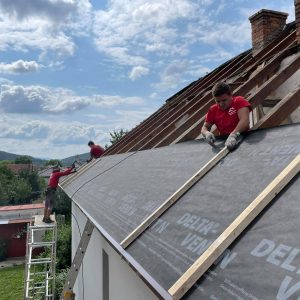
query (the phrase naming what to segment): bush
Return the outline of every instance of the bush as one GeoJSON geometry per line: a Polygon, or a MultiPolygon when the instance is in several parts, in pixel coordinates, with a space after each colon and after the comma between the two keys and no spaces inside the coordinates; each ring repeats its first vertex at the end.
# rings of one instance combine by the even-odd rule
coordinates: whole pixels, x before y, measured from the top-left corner
{"type": "Polygon", "coordinates": [[[67,224],[60,226],[58,230],[57,249],[57,268],[60,270],[70,267],[71,263],[71,234],[72,236],[71,229],[71,225],[72,224],[68,223],[67,224]]]}
{"type": "Polygon", "coordinates": [[[30,164],[32,163],[32,159],[28,156],[19,156],[21,157],[17,157],[15,160],[15,164],[30,164]]]}
{"type": "MultiPolygon", "coordinates": [[[[57,238],[56,257],[56,269],[59,271],[67,268],[70,267],[71,263],[71,225],[70,223],[66,223],[66,224],[58,226],[57,238]]],[[[49,257],[50,255],[50,249],[45,249],[47,250],[40,255],[42,257],[49,257]]],[[[48,232],[45,236],[43,240],[46,241],[51,241],[51,232],[48,232]]]]}
{"type": "Polygon", "coordinates": [[[54,210],[56,214],[66,215],[65,216],[66,220],[69,221],[71,220],[71,203],[72,201],[70,199],[63,190],[59,189],[57,189],[55,196],[55,203],[54,210]]]}
{"type": "MultiPolygon", "coordinates": [[[[60,299],[60,295],[63,289],[69,269],[71,265],[71,223],[66,223],[66,224],[58,226],[57,238],[56,257],[56,268],[55,295],[56,295],[55,299],[60,299]]],[[[44,258],[50,256],[50,249],[45,248],[47,249],[42,253],[38,256],[44,258]]],[[[44,237],[43,241],[51,241],[51,232],[48,232],[44,237]]]]}
{"type": "Polygon", "coordinates": [[[55,299],[60,299],[60,296],[63,290],[66,280],[69,270],[69,268],[61,270],[60,271],[56,273],[55,282],[55,299]]]}

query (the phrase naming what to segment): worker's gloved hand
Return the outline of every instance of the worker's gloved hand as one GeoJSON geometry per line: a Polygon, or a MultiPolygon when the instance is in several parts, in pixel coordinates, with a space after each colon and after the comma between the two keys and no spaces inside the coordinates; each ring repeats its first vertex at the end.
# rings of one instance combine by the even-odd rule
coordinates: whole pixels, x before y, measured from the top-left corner
{"type": "Polygon", "coordinates": [[[236,133],[231,133],[228,137],[225,143],[225,145],[230,151],[234,150],[237,146],[240,140],[240,133],[238,132],[236,133]]]}
{"type": "Polygon", "coordinates": [[[214,143],[216,139],[214,135],[214,134],[209,131],[207,131],[203,133],[203,135],[206,141],[212,143],[214,143]]]}

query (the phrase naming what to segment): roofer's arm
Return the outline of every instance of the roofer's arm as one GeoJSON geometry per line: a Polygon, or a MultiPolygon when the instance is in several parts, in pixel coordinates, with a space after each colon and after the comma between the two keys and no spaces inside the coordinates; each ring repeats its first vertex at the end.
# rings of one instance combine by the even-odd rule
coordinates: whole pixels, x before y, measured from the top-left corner
{"type": "Polygon", "coordinates": [[[233,131],[232,133],[237,133],[237,132],[241,133],[247,131],[248,131],[249,127],[249,115],[250,111],[248,107],[242,107],[244,108],[240,108],[237,113],[238,115],[239,121],[236,127],[233,131]]]}
{"type": "Polygon", "coordinates": [[[93,157],[94,158],[92,149],[91,148],[90,154],[90,158],[85,161],[88,163],[91,161],[92,161],[93,157]]]}
{"type": "Polygon", "coordinates": [[[215,137],[213,133],[211,132],[210,131],[212,126],[213,125],[207,122],[204,122],[203,126],[201,130],[201,132],[204,137],[208,142],[213,142],[211,143],[215,142],[215,137]]]}
{"type": "Polygon", "coordinates": [[[250,109],[247,107],[243,107],[238,110],[238,115],[239,121],[236,127],[231,133],[228,137],[225,143],[225,147],[226,145],[228,149],[231,150],[235,149],[238,143],[238,139],[240,135],[240,133],[247,131],[249,128],[249,117],[250,109]]]}

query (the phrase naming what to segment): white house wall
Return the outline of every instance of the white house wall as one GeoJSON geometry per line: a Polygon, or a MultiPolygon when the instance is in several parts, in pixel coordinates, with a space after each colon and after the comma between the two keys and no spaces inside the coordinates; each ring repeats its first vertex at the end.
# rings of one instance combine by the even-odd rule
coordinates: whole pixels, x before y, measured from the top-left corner
{"type": "MultiPolygon", "coordinates": [[[[83,277],[82,274],[82,269],[80,269],[75,285],[74,291],[76,295],[76,300],[90,299],[108,300],[127,300],[147,300],[158,299],[155,295],[132,269],[119,255],[102,236],[96,228],[94,230],[83,261],[83,277]],[[103,249],[108,254],[109,260],[109,299],[103,299],[102,257],[102,253],[103,249]]],[[[85,216],[77,206],[73,204],[72,207],[73,216],[72,223],[72,256],[73,258],[80,240],[80,236],[74,216],[77,218],[81,234],[83,230],[87,219],[85,216]]]]}

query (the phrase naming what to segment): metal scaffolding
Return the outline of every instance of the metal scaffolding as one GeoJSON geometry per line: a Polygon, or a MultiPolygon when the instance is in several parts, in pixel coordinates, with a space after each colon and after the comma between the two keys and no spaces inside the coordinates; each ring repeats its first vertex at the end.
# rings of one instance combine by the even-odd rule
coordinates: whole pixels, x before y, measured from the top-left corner
{"type": "Polygon", "coordinates": [[[31,299],[38,300],[54,300],[55,296],[55,276],[56,254],[57,230],[57,226],[56,222],[49,224],[43,223],[42,220],[43,216],[37,215],[28,226],[27,232],[26,255],[25,278],[25,290],[24,299],[27,300],[31,299]],[[50,251],[45,251],[48,257],[41,257],[41,256],[34,258],[35,251],[33,250],[42,248],[50,251]],[[42,241],[42,235],[47,234],[50,238],[48,242],[42,241]]]}

